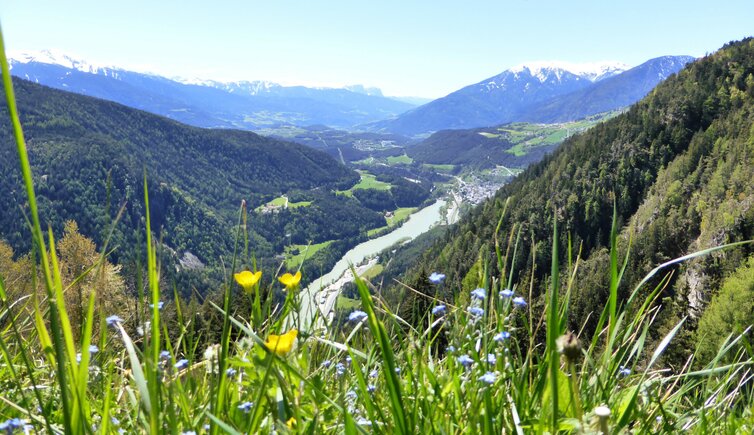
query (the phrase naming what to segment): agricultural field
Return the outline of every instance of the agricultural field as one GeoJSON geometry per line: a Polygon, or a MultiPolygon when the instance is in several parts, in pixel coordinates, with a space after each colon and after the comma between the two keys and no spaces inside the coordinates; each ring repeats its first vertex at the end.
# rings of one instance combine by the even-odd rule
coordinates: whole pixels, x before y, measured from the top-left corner
{"type": "Polygon", "coordinates": [[[375,176],[366,171],[361,170],[357,170],[361,177],[360,181],[355,185],[349,189],[341,191],[337,191],[338,194],[342,194],[348,196],[352,196],[354,190],[361,189],[389,190],[391,186],[390,183],[387,183],[377,180],[375,176]]]}
{"type": "Polygon", "coordinates": [[[311,257],[320,250],[325,248],[330,245],[333,241],[322,242],[322,243],[306,245],[292,245],[286,248],[285,255],[286,259],[285,260],[286,266],[288,270],[295,270],[307,259],[311,257]]]}
{"type": "Polygon", "coordinates": [[[288,208],[292,208],[305,207],[310,205],[313,203],[310,201],[290,202],[286,196],[280,196],[256,208],[254,211],[261,212],[267,208],[267,209],[275,207],[288,208]]]}

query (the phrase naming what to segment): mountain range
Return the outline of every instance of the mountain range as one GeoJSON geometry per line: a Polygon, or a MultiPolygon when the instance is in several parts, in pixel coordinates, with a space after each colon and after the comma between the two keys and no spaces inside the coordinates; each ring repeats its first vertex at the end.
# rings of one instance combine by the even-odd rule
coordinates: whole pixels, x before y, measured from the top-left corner
{"type": "MultiPolygon", "coordinates": [[[[558,149],[502,187],[494,197],[477,207],[449,232],[421,254],[412,271],[400,281],[419,289],[418,278],[432,270],[447,274],[443,295],[461,304],[470,291],[481,284],[478,277],[499,274],[521,284],[513,290],[524,295],[536,314],[545,305],[544,294],[549,287],[552,253],[560,252],[560,265],[568,264],[568,273],[561,276],[562,283],[568,282],[569,329],[591,335],[609,293],[611,228],[616,216],[619,266],[624,282],[617,291],[622,306],[641,279],[657,265],[688,254],[728,243],[754,239],[754,163],[754,38],[726,45],[719,51],[689,64],[623,113],[565,141],[558,149]],[[554,238],[553,221],[557,219],[559,247],[550,251],[554,238]],[[502,251],[508,270],[493,270],[502,251]],[[581,261],[574,264],[571,254],[579,253],[581,261]]],[[[752,284],[742,284],[737,276],[750,276],[754,267],[754,249],[750,242],[667,267],[641,289],[637,300],[642,300],[655,289],[660,328],[649,335],[656,342],[683,318],[689,317],[669,357],[677,368],[688,362],[698,342],[707,350],[693,357],[701,362],[715,355],[721,340],[730,333],[739,333],[752,324],[752,284]]]]}
{"type": "MultiPolygon", "coordinates": [[[[145,174],[149,185],[153,229],[160,234],[161,246],[175,255],[173,259],[196,258],[211,266],[232,251],[241,200],[246,199],[250,211],[276,197],[293,192],[300,196],[311,192],[314,197],[296,216],[302,227],[317,229],[319,222],[345,222],[327,234],[331,239],[356,237],[368,229],[385,225],[382,215],[362,207],[356,200],[330,191],[347,189],[359,181],[359,175],[323,152],[298,144],[264,137],[248,131],[197,128],[116,103],[57,90],[16,78],[14,85],[33,170],[40,213],[58,234],[68,219],[76,220],[82,233],[102,244],[122,205],[123,213],[114,231],[110,246],[117,246],[112,259],[124,264],[142,244],[138,241],[143,233],[143,191],[145,174]]],[[[0,181],[0,237],[10,243],[19,253],[28,252],[29,243],[24,222],[25,195],[14,146],[2,146],[0,150],[0,173],[7,174],[0,181]]],[[[251,246],[258,258],[271,260],[276,255],[285,229],[266,227],[255,217],[255,225],[249,228],[251,246]]],[[[6,145],[14,142],[7,108],[0,109],[0,137],[6,145]]],[[[317,243],[319,234],[312,230],[307,236],[317,243]]]]}
{"type": "Polygon", "coordinates": [[[645,95],[660,82],[678,71],[694,58],[688,56],[666,56],[650,60],[634,68],[615,62],[584,64],[551,63],[541,62],[515,67],[397,116],[393,119],[375,122],[366,127],[372,130],[408,135],[419,135],[447,129],[463,129],[493,126],[511,122],[547,122],[576,120],[584,117],[625,107],[633,103],[645,95]]]}
{"type": "Polygon", "coordinates": [[[199,127],[244,129],[251,130],[289,125],[307,126],[314,124],[322,124],[338,128],[350,128],[355,125],[388,118],[413,108],[415,104],[384,97],[378,89],[353,86],[347,89],[311,88],[300,86],[283,86],[272,82],[256,81],[222,82],[207,80],[172,79],[153,74],[135,72],[121,68],[100,66],[53,51],[10,54],[11,73],[18,77],[59,89],[113,101],[199,127]]]}
{"type": "Polygon", "coordinates": [[[648,93],[656,85],[694,58],[687,56],[666,56],[650,60],[634,68],[617,62],[601,62],[582,64],[559,62],[537,62],[521,65],[432,101],[408,97],[401,98],[385,97],[379,89],[355,85],[339,89],[286,86],[266,81],[223,82],[214,80],[170,78],[113,67],[100,66],[53,51],[13,54],[10,60],[12,74],[51,87],[114,101],[199,127],[268,130],[291,126],[323,125],[337,129],[391,133],[409,136],[425,136],[433,131],[494,126],[511,122],[565,122],[626,107],[648,93]]]}

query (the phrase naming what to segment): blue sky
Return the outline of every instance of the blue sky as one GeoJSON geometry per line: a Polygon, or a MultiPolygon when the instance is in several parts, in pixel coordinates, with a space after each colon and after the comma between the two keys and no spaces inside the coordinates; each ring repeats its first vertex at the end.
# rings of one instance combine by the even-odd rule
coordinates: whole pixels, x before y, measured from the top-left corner
{"type": "Polygon", "coordinates": [[[4,0],[0,7],[0,21],[9,51],[57,49],[91,61],[176,76],[229,80],[268,80],[286,84],[333,86],[356,84],[380,87],[385,94],[438,97],[527,61],[554,60],[577,62],[612,60],[634,65],[654,57],[669,54],[703,56],[730,41],[754,34],[754,1],[748,0],[721,2],[691,0],[672,2],[657,0],[546,1],[512,0],[484,1],[365,0],[309,1],[300,0],[178,1],[68,1],[4,0]]]}

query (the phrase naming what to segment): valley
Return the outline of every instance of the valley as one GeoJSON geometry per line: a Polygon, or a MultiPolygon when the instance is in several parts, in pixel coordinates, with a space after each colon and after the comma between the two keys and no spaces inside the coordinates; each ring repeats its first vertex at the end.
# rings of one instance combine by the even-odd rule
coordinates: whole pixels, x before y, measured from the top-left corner
{"type": "Polygon", "coordinates": [[[749,433],[754,425],[754,183],[754,37],[718,45],[723,30],[750,28],[742,1],[735,14],[726,8],[667,7],[639,0],[629,5],[606,3],[586,13],[575,5],[484,2],[480,5],[391,3],[296,4],[239,2],[227,8],[159,5],[129,10],[129,5],[91,7],[15,4],[0,13],[15,19],[0,31],[0,66],[6,103],[0,112],[0,433],[270,434],[467,433],[492,434],[749,433]],[[48,46],[52,41],[113,62],[105,65],[48,46]],[[30,49],[9,51],[20,40],[30,49]]]}
{"type": "MultiPolygon", "coordinates": [[[[439,136],[447,148],[438,147],[435,135],[421,142],[396,135],[375,133],[354,133],[322,127],[267,130],[275,139],[223,130],[192,130],[106,102],[74,97],[62,110],[63,94],[26,82],[19,82],[22,106],[32,121],[26,123],[32,151],[52,156],[62,163],[65,157],[80,153],[83,137],[88,145],[87,164],[102,169],[98,172],[68,172],[56,166],[36,168],[42,174],[55,173],[39,185],[44,204],[57,204],[75,185],[98,187],[79,197],[89,214],[72,209],[51,222],[54,229],[69,219],[76,220],[82,232],[99,242],[109,220],[103,218],[118,204],[125,204],[126,219],[115,228],[114,239],[123,247],[135,241],[132,227],[140,208],[130,206],[140,177],[137,168],[145,155],[172,155],[174,167],[194,171],[216,158],[226,159],[203,172],[217,174],[207,180],[190,178],[185,170],[167,171],[163,166],[151,166],[146,177],[150,186],[159,186],[153,193],[159,212],[156,216],[166,263],[178,265],[165,275],[177,280],[203,280],[198,294],[207,294],[216,282],[218,253],[232,246],[232,235],[220,229],[230,226],[240,197],[246,199],[251,223],[247,228],[252,252],[260,266],[304,271],[304,284],[332,269],[355,245],[401,231],[404,237],[414,238],[429,227],[415,233],[400,228],[431,204],[441,204],[445,223],[453,223],[474,206],[482,202],[532,162],[554,149],[558,142],[615,114],[601,115],[582,121],[554,125],[516,124],[439,136]],[[220,167],[233,168],[228,153],[205,156],[200,148],[189,151],[192,143],[204,143],[214,141],[233,140],[237,160],[252,157],[243,151],[249,141],[290,140],[306,145],[294,152],[314,152],[321,166],[316,169],[289,168],[280,156],[263,157],[253,170],[254,177],[281,181],[260,183],[236,169],[217,172],[220,167]],[[81,126],[85,112],[113,126],[105,136],[93,136],[81,126]],[[145,131],[160,126],[161,131],[150,138],[165,136],[164,146],[147,148],[145,131]],[[198,236],[204,226],[198,223],[210,219],[216,232],[198,236]],[[139,134],[120,125],[119,117],[143,128],[139,134]],[[470,140],[482,140],[484,151],[466,152],[481,147],[468,146],[470,140]],[[124,152],[117,155],[107,144],[118,140],[124,152]],[[184,258],[195,258],[190,268],[184,258]],[[502,153],[504,164],[496,160],[502,153]]],[[[18,253],[27,249],[22,239],[14,238],[16,214],[6,214],[5,238],[18,253]]],[[[136,252],[120,249],[112,256],[124,265],[134,260],[136,252]]],[[[12,192],[14,180],[7,180],[6,192],[12,192]]],[[[293,152],[288,141],[283,149],[293,152]]]]}
{"type": "Polygon", "coordinates": [[[115,66],[102,66],[53,50],[44,50],[40,52],[21,52],[13,54],[9,65],[14,76],[59,89],[105,99],[163,116],[191,125],[208,128],[226,128],[256,130],[286,126],[304,126],[322,124],[345,128],[395,115],[416,106],[412,104],[383,96],[379,91],[370,93],[360,88],[310,88],[302,86],[287,86],[265,81],[246,81],[224,82],[161,76],[153,73],[138,72],[115,66]]]}
{"type": "Polygon", "coordinates": [[[408,216],[405,222],[393,231],[362,243],[352,248],[334,265],[332,270],[322,276],[312,280],[307,288],[302,291],[301,296],[300,319],[307,325],[311,324],[311,329],[315,330],[332,321],[332,314],[341,291],[345,285],[353,282],[354,277],[350,268],[354,266],[357,276],[361,276],[380,263],[379,255],[384,251],[408,242],[437,225],[444,225],[448,223],[442,212],[446,204],[445,200],[440,199],[428,206],[408,216]],[[315,312],[324,318],[316,324],[312,324],[315,312]]]}
{"type": "MultiPolygon", "coordinates": [[[[519,122],[462,130],[447,130],[410,136],[392,133],[332,128],[337,125],[292,125],[288,121],[271,123],[231,124],[226,126],[250,128],[272,139],[294,142],[327,154],[344,168],[355,172],[335,188],[314,182],[305,187],[290,185],[276,191],[265,188],[254,191],[244,190],[252,220],[248,230],[251,237],[250,247],[258,264],[266,268],[280,266],[288,270],[303,270],[303,283],[314,284],[313,279],[336,265],[332,282],[343,276],[343,265],[354,260],[348,255],[354,247],[378,240],[392,240],[388,235],[401,234],[400,242],[414,238],[431,227],[427,224],[413,234],[409,229],[429,207],[440,207],[443,225],[453,224],[477,205],[482,203],[527,167],[553,152],[561,142],[620,114],[621,110],[593,114],[578,120],[548,124],[519,122]]],[[[209,94],[220,97],[219,91],[230,93],[229,98],[267,98],[271,95],[328,98],[325,94],[303,89],[289,89],[267,83],[171,82],[155,77],[141,77],[125,70],[96,68],[68,58],[64,66],[51,59],[28,57],[13,63],[14,73],[42,82],[70,85],[74,78],[82,83],[96,77],[100,84],[98,95],[119,100],[118,87],[137,79],[152,86],[170,86],[172,95],[192,91],[206,102],[209,94]],[[64,82],[53,81],[62,71],[66,71],[64,82]]],[[[162,226],[164,248],[178,266],[173,279],[211,278],[198,293],[205,294],[217,277],[212,255],[219,243],[230,246],[231,238],[226,235],[200,245],[192,238],[181,239],[183,232],[199,230],[171,216],[162,226]],[[183,257],[196,258],[197,267],[183,268],[183,257]]],[[[555,70],[546,66],[514,69],[499,76],[509,80],[535,80],[546,86],[561,86],[562,73],[558,72],[558,84],[549,75],[555,70]]],[[[606,68],[605,73],[573,77],[581,88],[586,89],[603,80],[617,80],[628,69],[606,68]]],[[[381,245],[379,250],[368,249],[368,257],[378,267],[369,271],[371,279],[381,279],[387,265],[377,260],[381,251],[391,247],[381,245]]],[[[191,190],[177,182],[171,183],[160,184],[189,201],[191,190]]],[[[218,225],[229,225],[232,214],[228,200],[218,210],[218,225]]],[[[79,216],[82,231],[94,235],[91,222],[79,216]]],[[[328,282],[331,293],[336,294],[343,285],[335,286],[328,282]]],[[[215,196],[208,206],[216,206],[223,195],[215,196]]],[[[115,256],[131,258],[132,253],[124,252],[115,256]]],[[[25,245],[11,243],[22,252],[25,245]]],[[[558,92],[570,95],[567,87],[558,92]]],[[[193,123],[192,118],[180,118],[193,123]]]]}

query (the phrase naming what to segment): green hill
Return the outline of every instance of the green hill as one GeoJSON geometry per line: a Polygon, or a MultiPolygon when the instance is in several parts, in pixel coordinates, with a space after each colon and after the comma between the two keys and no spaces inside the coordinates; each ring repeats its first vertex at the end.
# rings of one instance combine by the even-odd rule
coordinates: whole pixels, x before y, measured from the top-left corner
{"type": "MultiPolygon", "coordinates": [[[[210,130],[191,127],[157,116],[106,101],[55,90],[22,80],[14,80],[17,98],[30,154],[42,214],[58,235],[65,220],[76,219],[82,233],[102,242],[121,205],[125,205],[124,214],[115,232],[112,246],[121,246],[114,254],[115,259],[129,254],[122,246],[140,246],[137,242],[143,231],[143,176],[146,169],[152,205],[153,228],[161,230],[162,243],[180,258],[188,250],[205,263],[213,263],[230,253],[241,200],[247,199],[251,209],[291,190],[346,189],[358,182],[359,176],[324,153],[302,145],[266,138],[250,132],[226,130],[210,130]]],[[[5,174],[0,181],[0,236],[22,253],[29,249],[29,240],[24,225],[24,197],[7,111],[4,107],[0,114],[0,136],[5,146],[0,148],[0,173],[5,174]]],[[[275,254],[270,248],[276,241],[259,236],[252,227],[251,247],[261,256],[275,254]]],[[[377,222],[369,226],[380,226],[385,222],[377,222]]]]}
{"type": "Polygon", "coordinates": [[[409,157],[423,163],[438,165],[462,165],[467,168],[486,168],[502,165],[509,167],[523,168],[542,159],[544,155],[551,152],[569,136],[592,127],[597,123],[614,116],[618,112],[607,112],[577,121],[553,124],[514,123],[491,127],[461,130],[444,130],[433,134],[428,138],[414,145],[409,146],[406,151],[409,157]]]}
{"type": "MultiPolygon", "coordinates": [[[[474,210],[441,241],[425,251],[407,280],[416,280],[422,270],[439,270],[456,280],[445,288],[461,289],[478,286],[477,275],[484,266],[497,264],[494,250],[495,228],[503,215],[499,239],[504,253],[511,233],[515,236],[520,229],[521,242],[511,267],[526,286],[534,269],[534,295],[542,294],[550,267],[553,217],[557,215],[561,253],[566,252],[569,239],[575,254],[580,248],[585,261],[579,267],[571,303],[571,327],[578,331],[591,313],[587,327],[593,327],[608,295],[608,247],[614,202],[622,229],[620,236],[621,255],[625,254],[629,236],[633,241],[624,281],[631,285],[619,289],[619,296],[625,297],[641,277],[657,264],[689,253],[728,242],[754,239],[754,117],[754,39],[745,39],[693,63],[663,83],[625,113],[565,141],[559,149],[500,190],[493,198],[474,210]]],[[[693,321],[702,316],[707,303],[752,253],[752,245],[744,245],[685,263],[677,268],[661,295],[662,315],[667,321],[690,314],[693,321]]],[[[694,321],[688,323],[684,344],[694,348],[694,321]]],[[[751,310],[742,307],[748,320],[752,324],[751,310]]]]}

